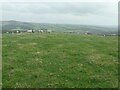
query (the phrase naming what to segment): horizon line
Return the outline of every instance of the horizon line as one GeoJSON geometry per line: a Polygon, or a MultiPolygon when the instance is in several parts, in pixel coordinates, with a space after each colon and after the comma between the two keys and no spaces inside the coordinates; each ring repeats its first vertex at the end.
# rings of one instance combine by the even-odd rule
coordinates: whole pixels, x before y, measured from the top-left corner
{"type": "Polygon", "coordinates": [[[48,24],[59,24],[63,25],[61,24],[72,25],[83,25],[88,26],[86,25],[93,26],[111,26],[115,27],[119,25],[108,25],[96,24],[97,25],[93,24],[85,24],[73,23],[56,23],[44,22],[38,22],[26,21],[14,20],[15,19],[11,20],[13,19],[9,20],[1,20],[0,22],[4,22],[7,21],[5,22],[10,21],[18,22],[31,23],[35,23],[48,24]]]}

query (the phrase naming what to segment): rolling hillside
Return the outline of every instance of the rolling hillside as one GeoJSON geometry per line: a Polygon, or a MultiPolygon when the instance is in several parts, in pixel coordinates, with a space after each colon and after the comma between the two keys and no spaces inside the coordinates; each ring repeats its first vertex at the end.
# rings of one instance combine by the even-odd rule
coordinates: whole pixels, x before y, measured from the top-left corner
{"type": "Polygon", "coordinates": [[[23,30],[30,29],[39,30],[43,28],[47,29],[51,29],[52,31],[61,32],[67,32],[71,31],[83,33],[88,32],[95,34],[110,34],[114,33],[117,34],[117,27],[113,27],[97,26],[85,25],[81,25],[65,24],[55,24],[41,23],[37,23],[23,22],[11,20],[12,21],[2,21],[0,22],[0,26],[2,26],[2,32],[11,31],[16,29],[23,30]]]}

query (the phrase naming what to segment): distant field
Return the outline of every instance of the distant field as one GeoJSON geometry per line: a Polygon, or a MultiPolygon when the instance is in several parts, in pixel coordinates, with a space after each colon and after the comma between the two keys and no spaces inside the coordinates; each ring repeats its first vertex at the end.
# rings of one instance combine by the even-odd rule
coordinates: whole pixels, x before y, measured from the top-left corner
{"type": "Polygon", "coordinates": [[[25,88],[29,87],[34,88],[50,87],[55,88],[65,88],[69,87],[69,88],[73,87],[84,88],[113,88],[118,87],[118,37],[116,36],[100,36],[94,35],[88,36],[90,35],[85,35],[58,33],[41,33],[43,34],[35,33],[23,33],[21,34],[3,34],[3,43],[2,41],[3,47],[2,54],[3,62],[2,60],[3,66],[3,88],[6,87],[13,87],[11,88],[18,87],[25,88]]]}

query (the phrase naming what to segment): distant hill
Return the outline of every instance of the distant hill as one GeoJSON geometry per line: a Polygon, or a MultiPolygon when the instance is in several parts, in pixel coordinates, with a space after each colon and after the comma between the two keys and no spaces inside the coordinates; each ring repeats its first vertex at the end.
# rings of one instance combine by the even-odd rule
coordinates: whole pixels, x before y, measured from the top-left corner
{"type": "Polygon", "coordinates": [[[17,30],[21,30],[24,31],[28,29],[30,29],[39,30],[44,28],[45,29],[49,29],[53,31],[62,32],[68,32],[70,31],[83,33],[88,32],[95,34],[110,34],[114,33],[117,34],[117,27],[112,27],[98,26],[86,25],[82,25],[66,24],[56,24],[40,23],[24,22],[11,20],[9,21],[0,21],[0,25],[2,28],[2,32],[17,30]]]}

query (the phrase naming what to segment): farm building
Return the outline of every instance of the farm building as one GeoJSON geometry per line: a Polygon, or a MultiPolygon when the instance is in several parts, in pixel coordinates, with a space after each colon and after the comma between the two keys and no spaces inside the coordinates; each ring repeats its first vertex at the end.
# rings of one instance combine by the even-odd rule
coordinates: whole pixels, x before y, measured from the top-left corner
{"type": "Polygon", "coordinates": [[[88,32],[86,32],[85,35],[92,35],[92,33],[88,32]]]}
{"type": "Polygon", "coordinates": [[[28,33],[34,33],[36,31],[32,30],[27,30],[28,33]]]}

